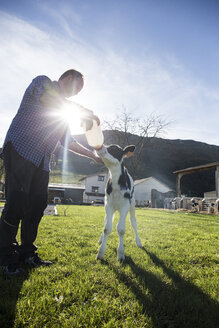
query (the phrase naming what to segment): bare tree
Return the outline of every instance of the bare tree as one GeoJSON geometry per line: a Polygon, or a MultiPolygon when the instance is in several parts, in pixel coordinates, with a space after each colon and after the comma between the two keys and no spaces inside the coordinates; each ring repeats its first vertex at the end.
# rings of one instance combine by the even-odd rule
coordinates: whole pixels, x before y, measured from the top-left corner
{"type": "MultiPolygon", "coordinates": [[[[146,114],[142,117],[137,117],[129,112],[128,112],[124,106],[118,115],[111,121],[103,121],[103,128],[109,130],[113,130],[113,137],[116,143],[123,147],[131,143],[133,144],[133,134],[138,136],[135,143],[136,148],[135,155],[131,161],[130,168],[132,176],[135,177],[136,175],[136,171],[140,163],[141,156],[143,151],[148,145],[151,142],[152,138],[160,136],[165,133],[165,129],[169,124],[166,119],[161,116],[154,114],[146,115],[146,114]]],[[[107,144],[111,140],[105,140],[107,144]]]]}

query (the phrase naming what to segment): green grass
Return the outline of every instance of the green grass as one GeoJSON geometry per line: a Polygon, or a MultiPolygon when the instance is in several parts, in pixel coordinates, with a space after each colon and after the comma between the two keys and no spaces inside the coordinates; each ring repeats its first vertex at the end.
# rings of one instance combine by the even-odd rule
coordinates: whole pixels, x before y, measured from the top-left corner
{"type": "Polygon", "coordinates": [[[122,264],[117,261],[116,251],[118,243],[118,237],[116,231],[117,215],[115,219],[113,231],[108,240],[108,245],[104,261],[99,261],[95,259],[98,249],[98,240],[104,224],[104,207],[69,206],[66,218],[63,214],[64,207],[58,206],[59,217],[44,217],[41,223],[36,244],[39,246],[39,255],[43,258],[52,260],[54,265],[47,268],[40,268],[29,271],[25,279],[6,280],[0,274],[0,327],[32,328],[49,327],[53,328],[82,327],[112,327],[187,328],[218,327],[219,313],[218,266],[219,262],[218,247],[219,217],[215,216],[137,209],[138,229],[144,249],[137,248],[134,241],[133,231],[127,219],[125,242],[126,259],[122,264]]]}
{"type": "Polygon", "coordinates": [[[52,183],[60,183],[81,184],[81,183],[80,179],[84,176],[80,175],[77,175],[72,172],[67,171],[53,170],[50,173],[50,178],[49,182],[52,183]]]}

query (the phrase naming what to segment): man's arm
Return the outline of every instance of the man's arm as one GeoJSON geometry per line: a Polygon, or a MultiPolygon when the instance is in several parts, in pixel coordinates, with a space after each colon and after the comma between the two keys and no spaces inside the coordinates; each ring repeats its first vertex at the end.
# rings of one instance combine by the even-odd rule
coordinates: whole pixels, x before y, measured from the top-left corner
{"type": "Polygon", "coordinates": [[[82,106],[72,101],[68,101],[70,106],[75,106],[76,109],[80,111],[82,121],[84,117],[86,119],[96,120],[97,124],[100,125],[100,121],[98,116],[94,115],[93,111],[84,107],[85,106],[82,106]]]}
{"type": "Polygon", "coordinates": [[[69,100],[62,97],[54,90],[48,90],[44,92],[40,98],[40,102],[45,106],[53,108],[61,108],[65,106],[69,106],[68,107],[79,111],[81,115],[81,118],[87,118],[92,120],[96,120],[98,125],[100,124],[100,121],[98,117],[90,110],[74,102],[69,100]]]}
{"type": "Polygon", "coordinates": [[[90,158],[95,160],[96,162],[100,163],[104,164],[103,163],[102,159],[93,152],[80,144],[76,141],[72,142],[68,145],[68,150],[76,153],[82,156],[90,158]]]}

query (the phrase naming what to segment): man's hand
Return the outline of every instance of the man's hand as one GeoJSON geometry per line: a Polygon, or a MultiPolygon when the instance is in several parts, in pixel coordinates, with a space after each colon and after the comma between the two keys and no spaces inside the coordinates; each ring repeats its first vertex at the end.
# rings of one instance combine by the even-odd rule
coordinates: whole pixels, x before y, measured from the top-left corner
{"type": "Polygon", "coordinates": [[[82,156],[90,158],[94,160],[98,163],[104,164],[101,158],[96,154],[92,151],[88,149],[82,145],[75,141],[69,144],[68,147],[69,150],[74,152],[82,156]]]}
{"type": "Polygon", "coordinates": [[[84,119],[96,120],[98,126],[99,124],[100,126],[100,121],[98,117],[99,116],[94,115],[93,111],[89,109],[88,109],[81,105],[72,101],[70,101],[66,99],[67,100],[65,100],[67,104],[74,107],[80,111],[81,115],[81,117],[82,121],[84,117],[84,119]]]}
{"type": "MultiPolygon", "coordinates": [[[[89,113],[85,115],[84,114],[81,118],[81,121],[86,120],[90,121],[95,120],[96,120],[98,126],[100,125],[100,121],[99,117],[93,114],[93,113],[89,113]]],[[[91,122],[91,126],[92,128],[92,124],[91,122]]]]}
{"type": "Polygon", "coordinates": [[[99,116],[97,116],[93,114],[87,117],[92,120],[96,120],[98,127],[100,125],[100,121],[98,117],[99,116]]]}
{"type": "Polygon", "coordinates": [[[83,118],[85,118],[93,120],[96,120],[98,126],[99,124],[100,126],[100,121],[98,117],[99,116],[94,115],[93,111],[90,110],[78,104],[74,103],[80,111],[82,115],[81,115],[83,120],[83,118]]]}
{"type": "Polygon", "coordinates": [[[98,156],[94,154],[94,157],[93,158],[97,163],[104,164],[103,160],[98,156]]]}

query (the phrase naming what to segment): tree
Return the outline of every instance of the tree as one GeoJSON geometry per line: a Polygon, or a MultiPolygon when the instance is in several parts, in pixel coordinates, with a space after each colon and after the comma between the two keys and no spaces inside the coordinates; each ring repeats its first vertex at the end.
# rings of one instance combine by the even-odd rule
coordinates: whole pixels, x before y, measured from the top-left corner
{"type": "MultiPolygon", "coordinates": [[[[165,129],[169,124],[166,119],[161,116],[153,114],[146,115],[146,114],[142,117],[137,117],[127,111],[125,107],[123,107],[121,112],[111,121],[103,121],[103,127],[113,131],[113,137],[116,143],[123,147],[133,143],[132,138],[133,134],[139,136],[138,140],[135,145],[136,147],[135,156],[131,160],[129,166],[130,172],[135,179],[136,176],[136,171],[140,163],[142,153],[143,149],[147,147],[153,138],[160,136],[165,133],[165,129]]],[[[107,144],[109,140],[106,139],[105,141],[107,144]]]]}

